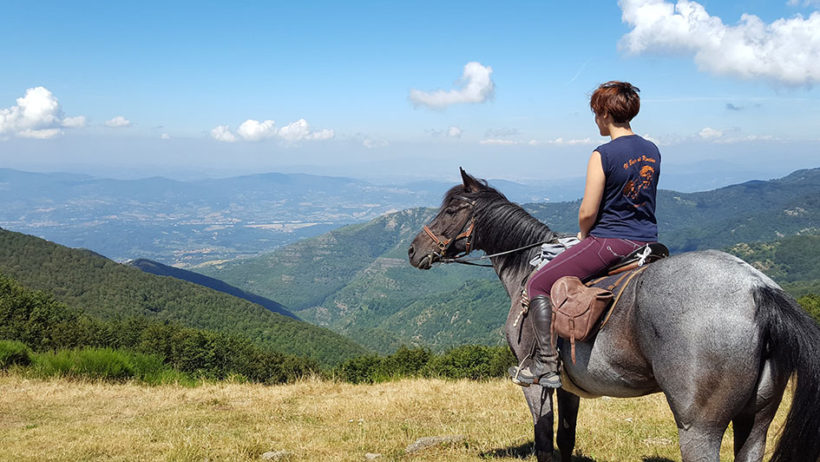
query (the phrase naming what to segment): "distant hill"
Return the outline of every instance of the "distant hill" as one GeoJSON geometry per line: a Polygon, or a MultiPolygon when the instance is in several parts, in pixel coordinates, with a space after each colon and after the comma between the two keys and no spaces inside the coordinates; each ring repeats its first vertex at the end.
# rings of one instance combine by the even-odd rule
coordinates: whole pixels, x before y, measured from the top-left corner
{"type": "Polygon", "coordinates": [[[136,268],[114,262],[89,251],[68,248],[32,236],[0,229],[0,273],[7,275],[26,287],[51,293],[56,299],[93,317],[105,320],[119,319],[137,316],[159,321],[169,321],[191,327],[242,336],[267,349],[284,353],[310,357],[326,365],[331,365],[368,352],[363,347],[334,332],[272,312],[257,304],[186,281],[146,273],[136,268]]]}
{"type": "Polygon", "coordinates": [[[300,320],[297,316],[289,311],[282,305],[270,299],[254,294],[250,293],[221,281],[195,272],[173,267],[157,262],[145,259],[139,259],[127,262],[127,265],[135,267],[147,273],[162,276],[166,276],[190,282],[255,303],[264,307],[273,312],[290,317],[297,320],[300,320]]]}
{"type": "MultiPolygon", "coordinates": [[[[658,194],[657,212],[660,240],[668,246],[673,253],[710,248],[724,248],[741,242],[772,241],[794,234],[820,234],[820,168],[797,171],[783,178],[767,181],[752,181],[705,192],[689,193],[661,190],[658,194]]],[[[577,232],[577,212],[580,201],[563,203],[528,204],[524,207],[556,231],[577,232]]]]}
{"type": "MultiPolygon", "coordinates": [[[[433,216],[435,209],[411,209],[377,218],[367,223],[344,227],[318,237],[307,239],[262,256],[195,268],[195,270],[255,293],[277,299],[304,319],[345,333],[364,345],[387,353],[401,343],[427,345],[439,348],[466,343],[487,342],[492,343],[508,309],[507,297],[492,270],[454,265],[439,266],[429,271],[418,271],[407,264],[406,251],[412,239],[433,216]]],[[[658,206],[662,240],[675,252],[708,248],[724,248],[743,242],[772,241],[784,236],[820,234],[820,169],[799,171],[779,180],[746,183],[701,193],[661,192],[658,206]]],[[[526,204],[525,208],[557,231],[577,231],[577,202],[556,204],[526,204]]]]}
{"type": "Polygon", "coordinates": [[[455,290],[467,281],[476,279],[491,280],[497,278],[491,270],[457,265],[441,266],[430,272],[422,272],[407,264],[407,244],[432,217],[434,209],[411,209],[379,217],[365,224],[347,226],[318,237],[304,240],[267,255],[200,267],[195,270],[264,296],[275,297],[305,320],[343,332],[362,344],[380,351],[390,351],[390,345],[411,344],[428,344],[411,329],[399,332],[389,328],[383,321],[419,299],[455,290]]]}

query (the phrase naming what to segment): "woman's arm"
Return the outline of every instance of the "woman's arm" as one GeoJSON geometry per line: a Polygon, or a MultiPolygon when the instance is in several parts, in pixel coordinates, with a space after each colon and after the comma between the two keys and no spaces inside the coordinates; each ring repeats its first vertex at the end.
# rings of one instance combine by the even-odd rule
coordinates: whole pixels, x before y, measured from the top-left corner
{"type": "Polygon", "coordinates": [[[601,156],[598,151],[594,151],[589,159],[587,171],[584,196],[579,211],[579,238],[586,238],[595,223],[603,195],[606,179],[602,164],[601,156]]]}

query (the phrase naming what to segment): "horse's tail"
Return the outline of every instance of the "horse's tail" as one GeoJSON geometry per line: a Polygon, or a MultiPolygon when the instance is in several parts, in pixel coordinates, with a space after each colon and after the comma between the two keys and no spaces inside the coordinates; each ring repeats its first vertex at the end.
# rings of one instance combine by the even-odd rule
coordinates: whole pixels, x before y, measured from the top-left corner
{"type": "Polygon", "coordinates": [[[757,289],[754,295],[762,337],[767,343],[775,366],[780,373],[787,376],[796,373],[796,387],[791,408],[789,412],[771,462],[820,461],[820,327],[797,303],[793,298],[778,288],[764,286],[757,289]]]}

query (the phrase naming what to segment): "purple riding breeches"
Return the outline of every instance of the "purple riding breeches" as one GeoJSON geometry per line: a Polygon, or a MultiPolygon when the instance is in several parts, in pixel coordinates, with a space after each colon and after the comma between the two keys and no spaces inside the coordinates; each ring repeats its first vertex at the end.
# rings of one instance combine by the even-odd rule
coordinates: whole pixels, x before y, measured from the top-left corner
{"type": "Polygon", "coordinates": [[[611,238],[600,238],[593,236],[588,236],[587,238],[558,255],[532,276],[527,283],[527,293],[530,299],[540,295],[548,296],[553,285],[558,279],[564,276],[575,276],[583,281],[602,272],[628,254],[647,243],[639,241],[611,238]]]}

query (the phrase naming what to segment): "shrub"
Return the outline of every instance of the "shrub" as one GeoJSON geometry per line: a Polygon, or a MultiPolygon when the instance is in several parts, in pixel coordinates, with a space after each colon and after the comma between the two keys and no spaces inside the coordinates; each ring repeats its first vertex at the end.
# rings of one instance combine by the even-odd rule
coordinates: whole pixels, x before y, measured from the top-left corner
{"type": "Polygon", "coordinates": [[[106,348],[83,348],[85,349],[65,350],[35,354],[33,364],[35,374],[42,377],[56,376],[114,381],[121,381],[129,379],[135,379],[150,383],[165,383],[172,375],[175,380],[181,377],[178,373],[169,375],[170,370],[164,365],[161,357],[106,348]]]}
{"type": "Polygon", "coordinates": [[[807,311],[810,316],[820,323],[820,295],[810,294],[805,296],[801,297],[797,300],[800,305],[807,311]]]}
{"type": "Polygon", "coordinates": [[[0,369],[6,369],[10,366],[13,365],[28,366],[31,362],[31,355],[30,351],[26,345],[18,341],[0,340],[0,369]]]}
{"type": "Polygon", "coordinates": [[[395,353],[385,358],[381,365],[382,373],[387,376],[394,377],[406,377],[416,375],[427,365],[432,356],[430,350],[425,348],[409,348],[405,346],[401,346],[395,353]]]}
{"type": "Polygon", "coordinates": [[[377,375],[381,368],[383,358],[375,355],[368,355],[354,358],[347,360],[335,369],[336,376],[342,380],[355,384],[362,383],[371,383],[376,382],[377,375]]]}
{"type": "Polygon", "coordinates": [[[514,363],[512,355],[507,347],[495,347],[476,345],[466,345],[451,349],[443,354],[432,358],[424,370],[425,375],[457,379],[485,380],[489,378],[505,376],[507,368],[514,363]]]}

